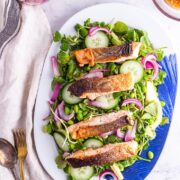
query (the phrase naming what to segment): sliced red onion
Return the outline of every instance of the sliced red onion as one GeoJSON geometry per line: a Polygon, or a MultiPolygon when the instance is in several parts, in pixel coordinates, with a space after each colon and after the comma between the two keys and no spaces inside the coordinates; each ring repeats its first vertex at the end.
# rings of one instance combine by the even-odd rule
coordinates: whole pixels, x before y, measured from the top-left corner
{"type": "Polygon", "coordinates": [[[61,88],[61,85],[58,83],[56,83],[54,87],[52,95],[50,100],[51,102],[55,102],[58,96],[59,92],[61,88]]]}
{"type": "Polygon", "coordinates": [[[153,80],[157,78],[159,70],[159,67],[157,62],[153,60],[145,60],[145,65],[147,62],[151,63],[151,64],[153,67],[154,73],[152,78],[149,79],[152,80],[153,80]]]}
{"type": "Polygon", "coordinates": [[[150,60],[157,60],[157,58],[156,54],[149,53],[151,54],[147,54],[145,58],[145,59],[150,60]]]}
{"type": "Polygon", "coordinates": [[[141,111],[143,108],[142,103],[137,99],[127,99],[122,102],[122,106],[124,106],[131,103],[135,104],[141,111]]]}
{"type": "Polygon", "coordinates": [[[20,0],[18,1],[29,5],[38,5],[48,1],[49,0],[20,0]]]}
{"type": "Polygon", "coordinates": [[[61,75],[59,74],[58,65],[57,58],[54,56],[52,56],[51,59],[52,66],[54,75],[57,76],[61,75]]]}
{"type": "Polygon", "coordinates": [[[105,68],[103,69],[94,69],[90,71],[90,73],[99,72],[109,72],[109,70],[105,68]]]}
{"type": "Polygon", "coordinates": [[[134,124],[132,128],[133,129],[127,130],[127,131],[125,135],[125,139],[124,137],[125,142],[133,140],[135,137],[137,125],[137,119],[136,121],[135,119],[134,124]]]}
{"type": "Polygon", "coordinates": [[[145,58],[142,58],[141,62],[143,65],[144,69],[153,69],[153,68],[152,64],[148,62],[145,64],[145,58]]]}
{"type": "Polygon", "coordinates": [[[104,102],[94,101],[88,101],[88,103],[90,106],[101,107],[99,108],[104,108],[108,106],[108,102],[104,102]]]}
{"type": "Polygon", "coordinates": [[[103,73],[101,72],[91,72],[85,75],[84,76],[83,78],[85,79],[86,78],[93,78],[94,77],[103,78],[103,73]]]}
{"type": "Polygon", "coordinates": [[[114,134],[114,131],[108,131],[110,132],[103,133],[98,136],[102,137],[108,136],[114,134]]]}
{"type": "Polygon", "coordinates": [[[141,62],[143,65],[145,69],[153,69],[154,71],[153,77],[149,80],[153,80],[157,78],[159,70],[160,67],[161,69],[161,66],[157,63],[156,58],[157,57],[153,54],[150,54],[146,56],[146,57],[141,60],[141,62]]]}
{"type": "Polygon", "coordinates": [[[113,180],[118,180],[117,176],[116,176],[112,170],[106,170],[102,172],[99,174],[99,180],[105,180],[106,179],[105,176],[107,175],[111,175],[113,178],[113,180]]]}
{"type": "Polygon", "coordinates": [[[69,157],[70,153],[68,152],[64,152],[62,156],[64,160],[68,155],[69,157]]]}
{"type": "Polygon", "coordinates": [[[93,26],[95,27],[91,27],[88,32],[88,34],[90,34],[96,29],[100,27],[98,26],[93,26]]]}
{"type": "Polygon", "coordinates": [[[125,135],[125,133],[120,130],[122,129],[118,128],[116,131],[116,136],[121,139],[124,139],[125,135]]]}
{"type": "Polygon", "coordinates": [[[58,111],[60,118],[61,118],[66,121],[67,121],[73,118],[75,114],[74,111],[70,114],[68,115],[65,114],[64,109],[64,101],[63,101],[58,105],[57,109],[58,107],[58,111]]]}
{"type": "Polygon", "coordinates": [[[109,34],[110,32],[108,29],[100,27],[95,27],[97,28],[94,27],[90,28],[90,29],[88,33],[89,36],[93,36],[95,34],[99,31],[103,31],[109,34]]]}
{"type": "Polygon", "coordinates": [[[55,114],[54,119],[57,123],[58,120],[57,117],[59,117],[58,109],[56,108],[55,113],[54,111],[55,114]]]}
{"type": "Polygon", "coordinates": [[[55,103],[51,100],[48,100],[48,103],[50,106],[54,104],[55,103]]]}
{"type": "MultiPolygon", "coordinates": [[[[141,62],[143,65],[145,69],[153,69],[153,65],[149,62],[145,62],[151,60],[157,61],[157,56],[154,54],[148,54],[147,56],[142,58],[141,62]]],[[[160,69],[161,68],[162,68],[158,63],[157,63],[160,69]]]]}

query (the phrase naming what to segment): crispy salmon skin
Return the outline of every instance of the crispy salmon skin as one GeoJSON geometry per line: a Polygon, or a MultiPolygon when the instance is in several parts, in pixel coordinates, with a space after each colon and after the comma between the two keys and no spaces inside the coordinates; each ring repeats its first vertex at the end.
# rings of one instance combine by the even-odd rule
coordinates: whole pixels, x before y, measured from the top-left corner
{"type": "Polygon", "coordinates": [[[96,97],[104,95],[122,91],[131,90],[134,88],[134,84],[133,77],[131,73],[128,73],[124,74],[114,75],[102,78],[98,78],[98,77],[82,79],[78,80],[70,86],[68,90],[74,95],[79,97],[82,98],[90,98],[88,99],[94,100],[96,97]]]}
{"type": "Polygon", "coordinates": [[[131,42],[133,43],[128,43],[120,46],[116,46],[100,48],[87,48],[75,51],[75,53],[76,59],[80,66],[85,66],[83,65],[88,64],[92,66],[96,63],[116,62],[121,62],[129,59],[133,59],[138,57],[139,52],[141,44],[140,42],[131,42]]]}
{"type": "Polygon", "coordinates": [[[79,150],[73,153],[66,157],[66,159],[73,167],[77,168],[85,166],[100,166],[126,159],[131,157],[137,155],[138,149],[138,143],[135,141],[128,141],[130,142],[125,142],[112,144],[108,144],[102,147],[93,149],[94,148],[89,148],[85,150],[79,150]]]}
{"type": "Polygon", "coordinates": [[[132,113],[128,111],[122,110],[121,111],[104,114],[105,115],[93,117],[88,119],[72,125],[68,127],[68,130],[72,138],[75,139],[86,138],[92,136],[97,136],[103,133],[115,130],[121,127],[123,127],[127,125],[133,125],[134,122],[132,118],[132,113]]]}

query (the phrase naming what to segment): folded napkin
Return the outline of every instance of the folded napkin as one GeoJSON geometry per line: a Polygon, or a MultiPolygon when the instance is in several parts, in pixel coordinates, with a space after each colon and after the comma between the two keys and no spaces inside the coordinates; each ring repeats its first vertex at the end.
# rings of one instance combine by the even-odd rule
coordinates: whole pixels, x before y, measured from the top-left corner
{"type": "MultiPolygon", "coordinates": [[[[11,131],[14,128],[22,128],[26,129],[28,150],[28,154],[25,165],[25,180],[46,180],[50,179],[41,166],[36,154],[33,138],[33,111],[41,73],[46,55],[51,43],[51,32],[49,24],[43,10],[38,6],[34,6],[22,5],[22,7],[14,0],[0,0],[0,137],[4,138],[13,143],[13,137],[11,131]]],[[[0,167],[0,179],[5,179],[9,180],[13,179],[11,173],[3,167],[0,167]]]]}

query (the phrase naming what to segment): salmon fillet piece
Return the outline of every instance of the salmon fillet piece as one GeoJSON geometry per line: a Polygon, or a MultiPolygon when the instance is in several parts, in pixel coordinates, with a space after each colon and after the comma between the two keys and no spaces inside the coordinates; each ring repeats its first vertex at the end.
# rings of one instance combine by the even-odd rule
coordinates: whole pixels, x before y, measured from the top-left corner
{"type": "Polygon", "coordinates": [[[131,42],[133,43],[128,43],[120,46],[116,46],[100,48],[87,48],[80,50],[75,51],[76,60],[77,60],[80,66],[85,66],[83,65],[88,64],[92,66],[96,63],[116,62],[121,62],[129,59],[133,59],[138,57],[139,52],[141,44],[140,42],[131,42]]]}
{"type": "Polygon", "coordinates": [[[103,116],[98,116],[87,119],[89,120],[82,121],[78,123],[72,125],[68,127],[68,130],[72,138],[75,139],[86,138],[92,136],[97,136],[101,134],[106,132],[113,131],[121,127],[123,127],[127,125],[133,125],[134,122],[132,117],[132,113],[128,111],[122,110],[121,111],[115,112],[110,113],[102,115],[103,116]]]}
{"type": "Polygon", "coordinates": [[[134,88],[134,84],[133,77],[131,73],[125,73],[127,74],[122,74],[114,75],[102,78],[98,78],[98,77],[82,79],[78,80],[70,86],[68,90],[74,95],[79,97],[82,98],[88,98],[92,100],[94,100],[96,97],[104,95],[122,91],[131,90],[134,88]]]}
{"type": "Polygon", "coordinates": [[[113,144],[109,144],[99,148],[89,148],[85,150],[79,150],[66,157],[66,160],[70,163],[72,167],[77,168],[85,166],[100,166],[126,159],[131,157],[137,155],[138,149],[138,143],[135,141],[128,141],[130,142],[125,142],[113,144]]]}

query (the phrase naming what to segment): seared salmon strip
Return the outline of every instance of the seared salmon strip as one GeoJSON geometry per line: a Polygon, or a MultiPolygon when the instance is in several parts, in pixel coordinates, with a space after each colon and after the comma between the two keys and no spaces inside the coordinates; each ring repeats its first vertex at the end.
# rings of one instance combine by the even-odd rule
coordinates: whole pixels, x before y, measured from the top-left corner
{"type": "Polygon", "coordinates": [[[79,97],[82,98],[88,98],[92,100],[94,100],[96,97],[117,92],[123,91],[130,90],[134,88],[134,83],[133,78],[131,73],[128,73],[124,74],[114,75],[102,78],[98,78],[98,77],[82,79],[78,80],[70,86],[68,90],[74,95],[79,97]]]}
{"type": "Polygon", "coordinates": [[[66,160],[75,168],[77,168],[85,166],[100,166],[126,159],[131,157],[137,155],[138,149],[138,143],[135,141],[128,141],[130,142],[125,142],[112,144],[108,144],[102,147],[98,148],[89,148],[85,150],[79,150],[66,157],[66,160]]]}
{"type": "Polygon", "coordinates": [[[84,64],[88,64],[92,66],[96,63],[116,62],[121,62],[129,59],[133,59],[138,57],[139,52],[141,44],[140,42],[131,42],[133,43],[128,43],[120,46],[116,46],[101,48],[87,48],[80,50],[75,51],[75,55],[78,62],[80,66],[84,66],[84,64]]]}
{"type": "Polygon", "coordinates": [[[122,110],[121,111],[104,114],[105,115],[93,117],[87,120],[85,120],[75,124],[68,127],[68,130],[72,138],[75,139],[86,138],[92,136],[97,136],[103,133],[115,130],[121,127],[128,125],[133,125],[134,122],[132,117],[132,113],[128,111],[122,110]]]}

